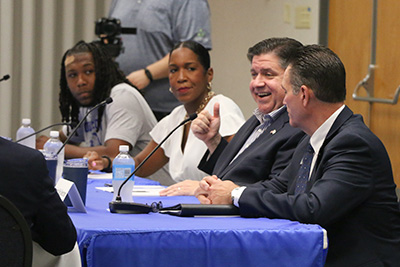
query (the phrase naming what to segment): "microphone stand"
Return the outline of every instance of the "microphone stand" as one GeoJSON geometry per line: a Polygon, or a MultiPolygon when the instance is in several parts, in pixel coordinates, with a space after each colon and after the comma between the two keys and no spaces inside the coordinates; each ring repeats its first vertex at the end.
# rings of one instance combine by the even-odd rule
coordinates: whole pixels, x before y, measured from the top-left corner
{"type": "Polygon", "coordinates": [[[85,120],[88,115],[93,111],[101,106],[111,103],[114,100],[110,97],[105,100],[99,103],[89,110],[85,115],[79,122],[75,128],[72,131],[63,144],[57,152],[56,155],[58,155],[65,146],[76,132],[80,126],[85,120]]]}
{"type": "Polygon", "coordinates": [[[167,139],[180,127],[188,122],[193,120],[197,117],[197,113],[192,113],[188,118],[183,121],[177,126],[157,145],[149,154],[135,169],[124,181],[119,187],[117,196],[115,201],[111,201],[109,204],[110,213],[140,214],[138,213],[148,213],[153,210],[151,206],[139,203],[126,202],[122,202],[120,194],[122,188],[129,180],[142,166],[167,139]]]}

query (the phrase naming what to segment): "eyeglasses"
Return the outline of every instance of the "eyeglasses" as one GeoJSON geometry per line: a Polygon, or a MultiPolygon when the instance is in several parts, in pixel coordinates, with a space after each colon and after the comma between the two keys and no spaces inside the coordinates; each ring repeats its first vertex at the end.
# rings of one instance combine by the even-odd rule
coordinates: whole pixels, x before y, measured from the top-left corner
{"type": "Polygon", "coordinates": [[[156,213],[161,209],[163,208],[163,205],[161,201],[157,202],[153,202],[151,205],[152,212],[156,213]]]}

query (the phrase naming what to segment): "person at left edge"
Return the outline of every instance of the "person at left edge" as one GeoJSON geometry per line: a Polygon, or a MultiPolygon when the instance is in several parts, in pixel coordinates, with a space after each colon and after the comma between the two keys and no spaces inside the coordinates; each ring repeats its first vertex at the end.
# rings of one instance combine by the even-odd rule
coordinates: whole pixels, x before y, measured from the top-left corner
{"type": "Polygon", "coordinates": [[[49,177],[46,162],[41,152],[16,143],[11,142],[0,137],[0,194],[4,196],[12,202],[21,212],[30,228],[33,240],[37,243],[45,250],[55,256],[61,255],[69,252],[73,249],[77,239],[76,230],[67,212],[67,208],[61,200],[53,184],[53,180],[49,177]]]}
{"type": "MultiPolygon", "coordinates": [[[[128,145],[130,149],[130,154],[134,156],[144,149],[151,139],[149,132],[157,122],[149,106],[138,90],[134,88],[119,69],[116,64],[103,48],[95,43],[88,43],[81,41],[64,54],[61,65],[59,102],[63,122],[77,123],[93,106],[112,96],[113,102],[96,110],[89,114],[85,121],[80,127],[65,148],[65,158],[81,158],[89,151],[96,151],[99,155],[114,158],[119,152],[119,145],[128,145]]],[[[162,168],[153,175],[153,179],[161,182],[170,178],[166,169],[162,168]]],[[[37,148],[42,148],[48,138],[42,135],[37,142],[37,148]]],[[[64,142],[68,134],[66,125],[60,132],[60,140],[64,142]]]]}

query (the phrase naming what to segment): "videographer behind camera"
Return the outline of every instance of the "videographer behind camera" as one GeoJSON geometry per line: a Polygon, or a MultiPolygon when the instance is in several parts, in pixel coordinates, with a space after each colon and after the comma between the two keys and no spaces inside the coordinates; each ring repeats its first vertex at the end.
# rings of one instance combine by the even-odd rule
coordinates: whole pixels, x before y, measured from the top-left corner
{"type": "MultiPolygon", "coordinates": [[[[126,27],[137,29],[136,34],[126,34],[122,32],[124,49],[116,59],[120,67],[132,84],[142,91],[147,102],[158,120],[170,113],[172,109],[180,104],[174,96],[169,92],[168,69],[169,52],[176,43],[187,40],[193,40],[198,42],[208,49],[211,49],[210,16],[209,6],[207,0],[171,0],[167,1],[149,0],[136,1],[126,0],[113,0],[110,8],[109,17],[121,22],[122,30],[126,27]]],[[[119,41],[117,36],[109,47],[118,47],[119,41]]]]}

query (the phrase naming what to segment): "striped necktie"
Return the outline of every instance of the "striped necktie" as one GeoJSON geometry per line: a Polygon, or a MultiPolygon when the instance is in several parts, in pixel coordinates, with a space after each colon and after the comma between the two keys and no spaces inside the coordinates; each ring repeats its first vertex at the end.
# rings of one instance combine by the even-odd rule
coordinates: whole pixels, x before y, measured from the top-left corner
{"type": "Polygon", "coordinates": [[[311,165],[314,153],[314,151],[311,145],[309,144],[308,144],[306,153],[303,156],[300,168],[298,172],[296,183],[295,194],[299,194],[304,192],[306,188],[307,182],[308,182],[311,165]]]}

